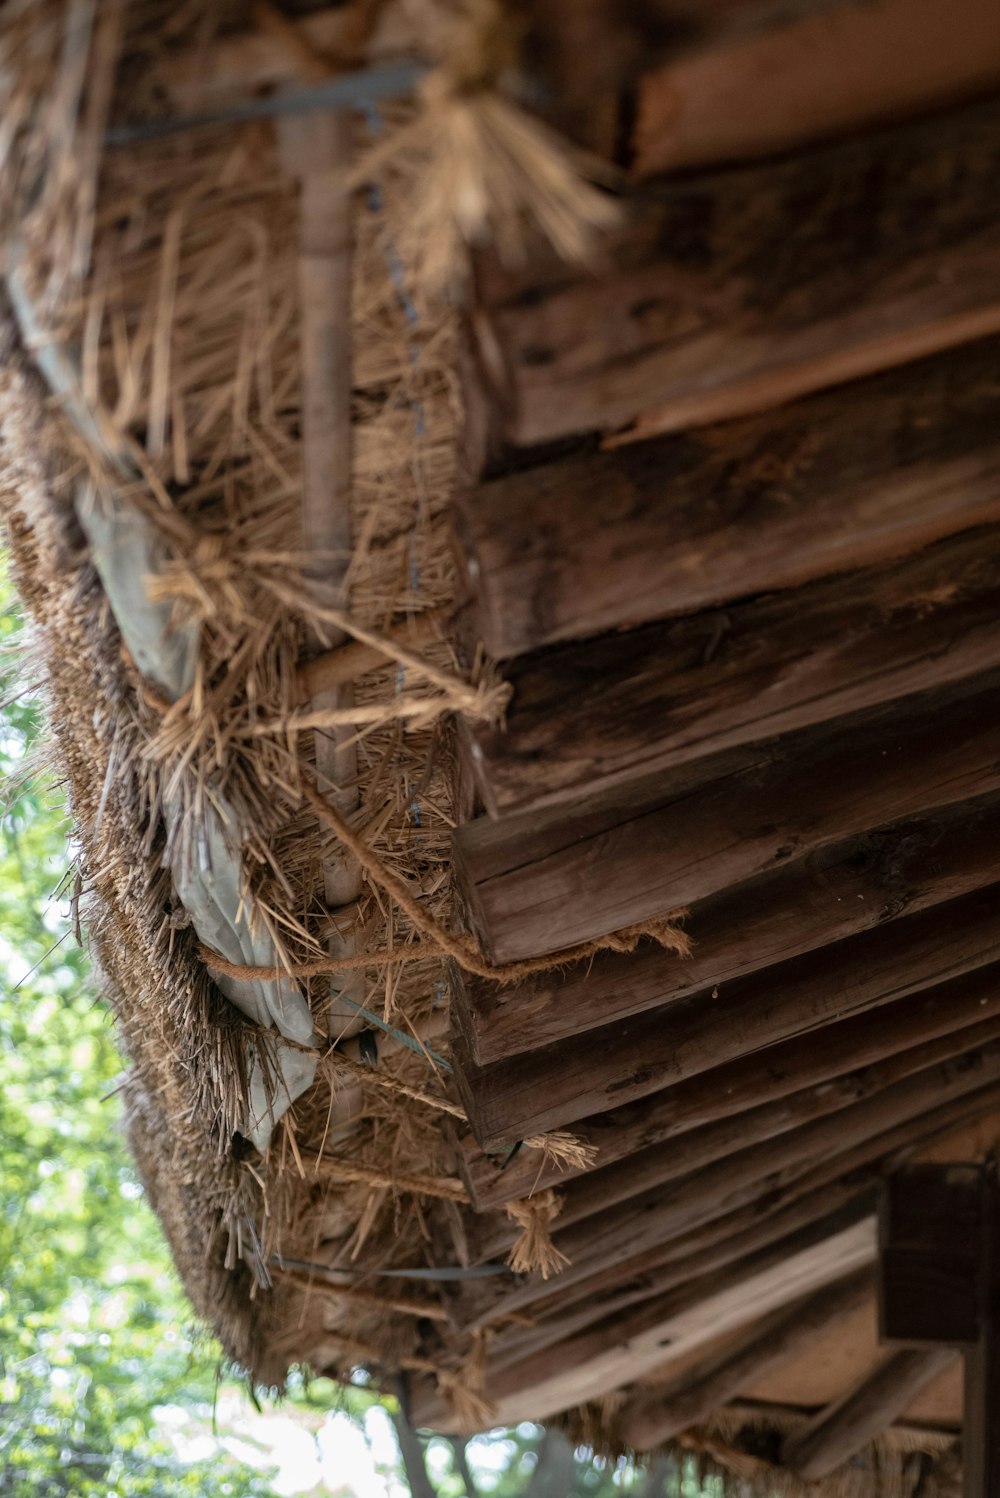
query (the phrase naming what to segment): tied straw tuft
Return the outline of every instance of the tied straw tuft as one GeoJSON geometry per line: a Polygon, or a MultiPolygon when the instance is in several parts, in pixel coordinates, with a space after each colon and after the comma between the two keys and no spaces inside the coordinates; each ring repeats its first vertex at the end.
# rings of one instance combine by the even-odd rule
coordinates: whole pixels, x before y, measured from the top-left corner
{"type": "Polygon", "coordinates": [[[470,1350],[459,1375],[439,1377],[439,1383],[452,1408],[462,1434],[476,1434],[496,1422],[497,1411],[484,1394],[486,1378],[489,1331],[479,1328],[473,1334],[470,1350]]]}
{"type": "Polygon", "coordinates": [[[551,1189],[529,1198],[508,1204],[505,1211],[522,1230],[509,1255],[508,1262],[516,1273],[540,1273],[544,1281],[571,1264],[569,1258],[556,1248],[551,1238],[551,1225],[561,1210],[562,1202],[556,1193],[551,1189]]]}
{"type": "Polygon", "coordinates": [[[463,283],[470,249],[491,242],[506,263],[523,263],[533,239],[541,236],[564,262],[590,264],[597,261],[600,239],[620,222],[619,203],[594,183],[611,186],[615,178],[607,166],[574,147],[507,97],[501,87],[517,70],[517,38],[498,0],[466,0],[463,19],[454,26],[444,63],[421,85],[421,108],[417,118],[368,155],[357,175],[362,182],[389,171],[412,183],[412,200],[401,255],[431,294],[463,283]]]}

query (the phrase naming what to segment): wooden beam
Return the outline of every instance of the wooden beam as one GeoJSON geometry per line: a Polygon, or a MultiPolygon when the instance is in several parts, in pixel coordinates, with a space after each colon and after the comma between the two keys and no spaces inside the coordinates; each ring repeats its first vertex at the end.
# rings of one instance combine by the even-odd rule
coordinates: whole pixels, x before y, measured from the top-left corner
{"type": "Polygon", "coordinates": [[[953,1363],[957,1354],[948,1348],[898,1350],[883,1357],[872,1371],[842,1398],[819,1412],[805,1425],[786,1438],[782,1448],[781,1462],[807,1480],[818,1480],[827,1476],[850,1459],[879,1434],[903,1416],[916,1397],[953,1363]]]}
{"type": "Polygon", "coordinates": [[[624,1444],[644,1452],[665,1442],[707,1418],[714,1410],[750,1388],[771,1370],[850,1317],[874,1297],[874,1271],[865,1268],[788,1307],[784,1307],[754,1325],[733,1344],[684,1372],[682,1378],[662,1388],[633,1394],[621,1418],[620,1431],[624,1444]]]}
{"type": "Polygon", "coordinates": [[[876,1197],[872,1167],[844,1180],[826,1185],[820,1191],[804,1195],[778,1211],[742,1210],[662,1246],[654,1262],[654,1254],[607,1273],[598,1272],[561,1290],[558,1281],[551,1282],[548,1295],[532,1304],[530,1331],[519,1327],[493,1328],[490,1343],[490,1364],[498,1369],[571,1335],[570,1321],[578,1331],[620,1311],[692,1283],[778,1244],[784,1257],[869,1217],[876,1197]]]}
{"type": "Polygon", "coordinates": [[[176,107],[191,113],[257,94],[263,88],[305,81],[357,67],[360,63],[386,61],[415,52],[419,35],[411,17],[397,6],[373,6],[369,0],[356,0],[352,3],[330,5],[291,19],[283,38],[276,37],[275,28],[259,25],[253,29],[225,31],[210,40],[189,48],[170,49],[155,64],[176,107]],[[303,79],[307,69],[315,77],[303,79]]]}
{"type": "Polygon", "coordinates": [[[999,399],[994,381],[1000,340],[989,339],[742,421],[603,453],[587,448],[459,492],[453,507],[457,559],[473,609],[472,626],[491,655],[505,659],[556,642],[721,606],[738,599],[893,559],[966,528],[1000,519],[997,491],[1000,451],[996,428],[999,399]]]}
{"type": "Polygon", "coordinates": [[[745,159],[801,147],[806,142],[905,118],[991,89],[1000,77],[1000,33],[992,0],[957,0],[945,11],[936,0],[858,0],[741,41],[674,62],[648,76],[642,84],[633,143],[635,176],[745,159]]]}
{"type": "Polygon", "coordinates": [[[460,1040],[455,1045],[456,1079],[473,1129],[482,1148],[494,1148],[628,1103],[777,1043],[948,982],[995,960],[1000,930],[1000,907],[995,886],[946,905],[854,937],[832,949],[823,949],[731,984],[716,997],[704,992],[671,1005],[668,1019],[659,1011],[616,1023],[568,1042],[483,1068],[476,1067],[463,1055],[460,1040]]]}
{"type": "MultiPolygon", "coordinates": [[[[727,1152],[702,1163],[691,1148],[693,1163],[685,1173],[674,1169],[678,1145],[673,1143],[640,1152],[624,1162],[576,1179],[565,1187],[562,1209],[554,1225],[556,1244],[573,1263],[599,1257],[604,1263],[622,1262],[647,1244],[693,1228],[754,1199],[765,1181],[777,1186],[806,1172],[814,1163],[853,1148],[912,1121],[918,1131],[927,1112],[1000,1083],[1000,1040],[927,1068],[831,1114],[817,1117],[770,1136],[755,1137],[752,1126],[742,1149],[735,1141],[727,1152]]],[[[478,1247],[478,1257],[492,1260],[513,1242],[514,1232],[510,1224],[488,1234],[478,1247]]],[[[695,1134],[682,1142],[698,1141],[695,1134]]]]}
{"type": "Polygon", "coordinates": [[[737,978],[959,896],[1000,879],[1000,801],[983,798],[922,817],[875,829],[774,869],[758,879],[696,903],[684,925],[694,947],[686,959],[647,941],[631,954],[604,952],[587,961],[508,985],[452,972],[452,1012],[470,1056],[480,1065],[544,1046],[727,983],[737,978]]]}
{"type": "Polygon", "coordinates": [[[604,1259],[602,1245],[593,1229],[580,1225],[564,1235],[564,1247],[576,1256],[555,1281],[534,1280],[508,1290],[501,1301],[472,1311],[467,1324],[488,1325],[508,1314],[523,1313],[579,1285],[593,1294],[622,1282],[623,1276],[662,1266],[676,1254],[694,1256],[728,1238],[738,1246],[746,1235],[756,1235],[766,1221],[786,1212],[794,1225],[813,1219],[820,1193],[829,1193],[829,1207],[867,1190],[879,1165],[885,1173],[898,1168],[916,1153],[965,1126],[996,1113],[1000,1092],[996,1087],[988,1087],[932,1109],[918,1122],[911,1119],[846,1151],[828,1151],[825,1157],[778,1185],[769,1180],[742,1207],[730,1209],[722,1203],[716,1216],[707,1215],[701,1227],[684,1227],[672,1241],[658,1233],[655,1220],[623,1257],[604,1259]]]}
{"type": "MultiPolygon", "coordinates": [[[[746,1057],[633,1104],[573,1126],[576,1137],[597,1150],[596,1168],[591,1171],[592,1188],[608,1190],[608,1202],[631,1195],[629,1180],[658,1150],[663,1181],[675,1178],[733,1152],[835,1112],[919,1072],[994,1043],[1000,1036],[1000,963],[922,994],[919,1004],[907,999],[823,1031],[823,1045],[817,1045],[813,1032],[746,1057]]],[[[586,1172],[519,1158],[507,1165],[480,1153],[468,1141],[462,1155],[463,1173],[477,1211],[487,1211],[586,1172]]]]}
{"type": "Polygon", "coordinates": [[[479,308],[474,324],[483,366],[506,416],[506,433],[515,444],[541,444],[574,433],[628,427],[630,439],[740,417],[1000,331],[996,275],[1000,254],[1000,215],[992,188],[1000,161],[1000,105],[994,101],[769,162],[677,181],[636,205],[632,220],[608,251],[614,269],[600,278],[566,277],[535,288],[514,282],[479,308]]]}
{"type": "Polygon", "coordinates": [[[1000,665],[1000,632],[996,628],[996,602],[1000,588],[1000,532],[990,529],[956,536],[882,571],[865,570],[704,613],[540,652],[513,661],[505,673],[514,693],[502,726],[468,725],[463,740],[486,809],[493,818],[558,804],[740,745],[764,739],[966,678],[1000,665]]]}
{"type": "MultiPolygon", "coordinates": [[[[872,1263],[875,1255],[875,1224],[871,1218],[790,1256],[777,1248],[726,1273],[705,1279],[622,1317],[610,1329],[599,1325],[535,1358],[511,1366],[494,1378],[487,1376],[487,1397],[495,1405],[497,1423],[516,1423],[523,1419],[543,1419],[639,1378],[665,1361],[665,1345],[679,1358],[728,1330],[736,1330],[778,1308],[872,1263]]],[[[449,1417],[436,1400],[424,1397],[415,1410],[416,1423],[436,1425],[449,1417]]]]}
{"type": "Polygon", "coordinates": [[[565,1401],[556,1408],[565,1408],[634,1381],[728,1332],[740,1329],[772,1311],[859,1269],[868,1269],[873,1260],[871,1219],[864,1219],[852,1227],[802,1249],[778,1243],[715,1274],[708,1274],[637,1306],[624,1315],[614,1315],[532,1357],[508,1365],[486,1380],[490,1398],[502,1411],[530,1411],[533,1399],[547,1415],[557,1399],[565,1401]]]}
{"type": "Polygon", "coordinates": [[[658,917],[865,829],[988,793],[1000,787],[1000,764],[995,751],[1000,715],[996,675],[979,679],[973,692],[952,689],[886,709],[869,710],[831,726],[819,725],[762,745],[730,750],[696,767],[685,766],[587,802],[493,822],[484,817],[458,828],[452,844],[456,876],[472,924],[492,962],[507,962],[552,952],[658,917]]]}

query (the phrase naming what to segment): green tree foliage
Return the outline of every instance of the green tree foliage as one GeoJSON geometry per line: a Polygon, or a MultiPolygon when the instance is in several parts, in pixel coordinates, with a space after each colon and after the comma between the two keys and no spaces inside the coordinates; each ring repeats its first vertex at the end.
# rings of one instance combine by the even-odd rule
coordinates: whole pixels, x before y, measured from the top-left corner
{"type": "MultiPolygon", "coordinates": [[[[14,677],[10,647],[19,623],[11,591],[0,576],[0,723],[0,1221],[0,1498],[268,1498],[273,1490],[259,1472],[223,1452],[209,1464],[180,1462],[155,1416],[158,1405],[189,1410],[193,1429],[210,1430],[219,1376],[219,1348],[191,1325],[191,1313],[125,1147],[116,1090],[122,1067],[107,1006],[99,998],[72,929],[73,850],[60,787],[33,763],[42,731],[37,697],[14,677]]],[[[656,1498],[663,1492],[697,1498],[697,1487],[648,1486],[634,1469],[596,1461],[536,1426],[525,1425],[456,1443],[437,1438],[406,1441],[408,1460],[395,1470],[414,1493],[431,1491],[435,1498],[656,1498]]],[[[336,1409],[346,1411],[362,1430],[376,1395],[316,1381],[294,1385],[289,1407],[312,1432],[336,1409]]],[[[388,1400],[385,1408],[399,1430],[399,1410],[388,1400]]]]}
{"type": "MultiPolygon", "coordinates": [[[[146,1495],[253,1496],[271,1491],[258,1475],[223,1456],[208,1468],[182,1465],[156,1430],[154,1407],[170,1402],[210,1411],[216,1382],[217,1352],[189,1329],[190,1314],[126,1151],[115,1090],[122,1065],[106,1008],[97,999],[71,931],[67,879],[72,854],[58,785],[42,774],[27,774],[40,731],[39,708],[31,693],[19,697],[8,670],[2,694],[8,697],[0,717],[0,773],[4,786],[0,855],[0,1494],[5,1498],[142,1498],[146,1495]]],[[[9,644],[17,623],[9,592],[0,598],[0,643],[9,644]]]]}

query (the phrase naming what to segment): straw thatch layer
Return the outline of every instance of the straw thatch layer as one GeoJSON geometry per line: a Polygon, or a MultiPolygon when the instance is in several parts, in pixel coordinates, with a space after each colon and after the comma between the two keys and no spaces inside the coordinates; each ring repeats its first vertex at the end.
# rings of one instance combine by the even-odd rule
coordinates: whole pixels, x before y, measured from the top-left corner
{"type": "MultiPolygon", "coordinates": [[[[442,958],[378,962],[340,982],[321,976],[300,981],[323,1060],[316,1085],[281,1120],[263,1157],[246,1142],[250,1076],[276,1077],[278,1036],[246,1020],[210,977],[177,887],[198,863],[206,819],[223,807],[241,831],[240,888],[246,917],[280,966],[322,958],[332,938],[359,951],[396,952],[416,940],[413,921],[372,877],[330,927],[323,871],[345,855],[304,794],[318,773],[314,739],[336,725],[303,717],[297,666],[308,643],[327,628],[312,578],[325,560],[303,550],[298,193],[269,125],[203,130],[122,150],[102,150],[105,121],[158,112],[164,60],[204,42],[222,7],[49,3],[5,12],[0,67],[16,84],[5,126],[5,275],[2,413],[5,512],[20,590],[40,632],[57,766],[70,791],[91,942],[134,1069],[126,1095],[135,1154],[196,1307],[217,1324],[228,1352],[265,1382],[279,1383],[292,1360],[331,1370],[360,1360],[454,1369],[464,1357],[397,1311],[400,1297],[359,1280],[358,1270],[455,1259],[463,1247],[458,1186],[437,1111],[357,1080],[358,1030],[377,1035],[379,1078],[439,1094],[447,1004],[442,958]],[[146,594],[198,643],[193,683],[175,702],[140,672],[97,574],[81,523],[93,511],[139,517],[164,561],[146,594]],[[322,1291],[299,1284],[275,1259],[346,1264],[352,1275],[322,1291]]],[[[397,256],[391,173],[356,200],[353,545],[347,581],[351,622],[381,635],[451,604],[454,584],[441,520],[451,487],[460,410],[452,313],[423,302],[397,256]]],[[[346,726],[357,756],[353,824],[380,866],[401,880],[428,920],[451,925],[448,839],[455,812],[448,715],[466,686],[445,635],[422,649],[427,669],[391,660],[357,680],[346,726]]]]}

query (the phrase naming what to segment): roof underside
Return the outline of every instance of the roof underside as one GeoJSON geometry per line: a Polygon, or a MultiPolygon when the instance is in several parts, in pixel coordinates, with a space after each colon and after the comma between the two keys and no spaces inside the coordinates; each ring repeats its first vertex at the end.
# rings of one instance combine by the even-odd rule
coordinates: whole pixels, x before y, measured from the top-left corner
{"type": "Polygon", "coordinates": [[[128,1097],[133,1149],[196,1306],[261,1382],[280,1383],[290,1363],[407,1376],[414,1419],[437,1427],[551,1418],[609,1450],[674,1448],[763,1491],[796,1494],[821,1475],[842,1495],[951,1492],[962,1403],[959,1359],[880,1349],[875,1318],[876,1202],[885,1173],[905,1162],[982,1160],[1000,1136],[998,474],[1000,38],[984,0],[794,2],[468,7],[360,4],[323,9],[102,2],[76,31],[61,0],[5,10],[0,41],[17,128],[3,200],[6,245],[0,392],[10,546],[47,666],[55,751],[82,839],[92,940],[133,1062],[128,1097]],[[351,62],[368,106],[283,117],[283,90],[321,86],[351,62]],[[380,97],[369,68],[405,56],[438,68],[419,103],[380,97]],[[837,1410],[848,1394],[868,1412],[846,1432],[837,1410]],[[454,276],[475,237],[460,307],[454,276]]]}

